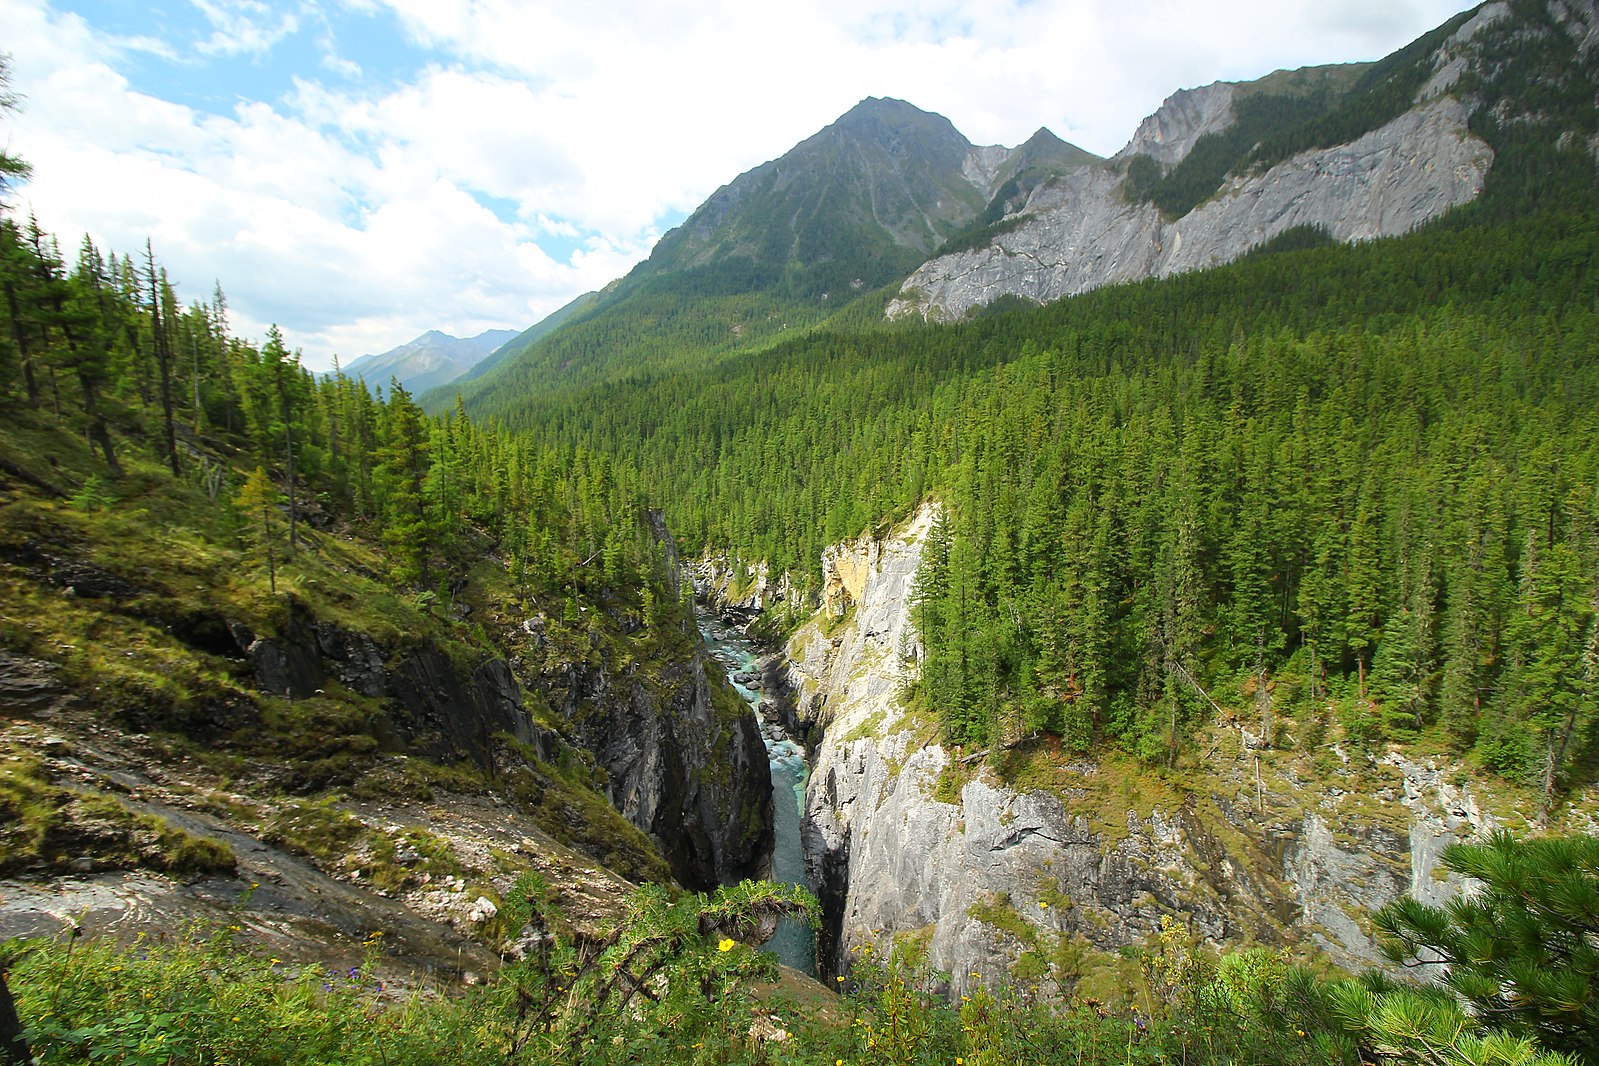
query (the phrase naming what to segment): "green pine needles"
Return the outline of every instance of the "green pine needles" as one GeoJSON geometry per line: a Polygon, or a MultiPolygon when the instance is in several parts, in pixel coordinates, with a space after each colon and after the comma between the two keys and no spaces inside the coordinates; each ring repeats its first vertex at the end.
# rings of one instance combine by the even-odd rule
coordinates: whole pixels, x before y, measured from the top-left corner
{"type": "Polygon", "coordinates": [[[1473,1014],[1490,1028],[1591,1063],[1599,1063],[1599,909],[1599,838],[1574,836],[1519,840],[1501,831],[1482,844],[1454,844],[1443,853],[1446,868],[1479,880],[1481,891],[1458,898],[1442,909],[1404,898],[1377,914],[1376,923],[1389,938],[1384,947],[1391,958],[1412,966],[1438,969],[1445,985],[1469,1003],[1473,1014]]]}

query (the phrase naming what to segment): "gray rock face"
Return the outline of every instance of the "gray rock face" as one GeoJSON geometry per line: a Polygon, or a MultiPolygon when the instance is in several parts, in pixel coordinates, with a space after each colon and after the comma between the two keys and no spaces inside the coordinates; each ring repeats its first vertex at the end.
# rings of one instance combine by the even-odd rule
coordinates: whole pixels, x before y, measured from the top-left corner
{"type": "MultiPolygon", "coordinates": [[[[663,665],[654,681],[613,675],[600,663],[565,664],[523,677],[569,725],[561,736],[535,725],[524,703],[522,685],[506,658],[488,658],[465,672],[432,642],[387,651],[369,636],[316,620],[297,610],[278,634],[261,637],[236,624],[232,636],[252,668],[261,691],[297,699],[311,697],[332,678],[356,692],[386,700],[388,742],[398,749],[444,761],[467,759],[489,770],[513,755],[495,737],[510,735],[547,761],[569,743],[586,749],[605,772],[607,796],[624,817],[657,840],[681,883],[700,889],[759,875],[771,851],[771,787],[765,751],[756,717],[733,695],[721,711],[713,697],[705,657],[699,652],[663,665]]],[[[535,643],[543,640],[543,619],[531,619],[519,630],[535,643]]]]}
{"type": "MultiPolygon", "coordinates": [[[[1255,177],[1233,179],[1212,198],[1182,218],[1168,223],[1152,205],[1126,203],[1119,193],[1120,175],[1108,167],[1085,167],[1036,192],[1023,211],[1027,221],[987,246],[934,259],[912,273],[888,308],[889,317],[918,313],[930,320],[951,321],[1005,294],[1046,302],[1114,283],[1175,274],[1229,262],[1284,231],[1300,226],[1320,226],[1340,241],[1354,241],[1401,234],[1480,194],[1492,157],[1492,149],[1465,129],[1470,106],[1452,97],[1440,95],[1348,145],[1300,154],[1255,177]]],[[[1148,120],[1128,150],[1145,143],[1164,154],[1180,158],[1202,127],[1220,122],[1210,107],[1222,94],[1193,99],[1198,90],[1171,110],[1165,123],[1148,120]]]]}
{"type": "Polygon", "coordinates": [[[1580,52],[1585,59],[1599,43],[1599,4],[1592,0],[1549,0],[1549,10],[1556,20],[1577,43],[1580,52]]]}
{"type": "Polygon", "coordinates": [[[1196,141],[1206,133],[1221,133],[1236,120],[1231,106],[1237,87],[1232,83],[1218,82],[1199,88],[1179,91],[1167,98],[1156,112],[1143,120],[1130,141],[1114,158],[1119,160],[1138,154],[1151,156],[1168,169],[1187,156],[1196,141]]]}
{"type": "Polygon", "coordinates": [[[1034,975],[1063,945],[1084,945],[1107,951],[1142,940],[1173,914],[1212,942],[1315,942],[1336,960],[1352,966],[1379,961],[1365,915],[1407,891],[1434,903],[1452,897],[1463,885],[1436,877],[1442,847],[1494,827],[1494,820],[1440,771],[1393,755],[1359,765],[1362,793],[1301,785],[1287,762],[1253,777],[1254,750],[1237,744],[1234,775],[1219,774],[1205,792],[1107,814],[1102,770],[1090,762],[1057,767],[1057,786],[1046,792],[1005,787],[973,760],[928,740],[932,728],[904,711],[899,697],[919,666],[919,643],[908,616],[915,575],[936,510],[926,506],[891,535],[836,545],[824,557],[826,583],[848,598],[849,615],[840,623],[824,612],[790,639],[786,674],[803,720],[822,729],[807,792],[803,838],[808,874],[826,909],[819,964],[825,974],[843,973],[854,948],[910,934],[926,945],[930,966],[951,974],[950,994],[1014,979],[1025,956],[1034,975]]]}
{"type": "Polygon", "coordinates": [[[494,736],[503,732],[546,754],[549,746],[527,713],[519,686],[506,661],[491,657],[464,675],[437,646],[427,642],[388,655],[370,636],[310,618],[297,609],[279,634],[258,637],[241,625],[233,626],[234,636],[253,670],[259,689],[270,694],[295,699],[310,698],[333,677],[354,692],[386,699],[397,745],[408,751],[441,760],[468,759],[484,767],[493,766],[494,736]]]}
{"type": "Polygon", "coordinates": [[[760,612],[781,605],[793,608],[800,607],[801,595],[786,572],[773,579],[766,561],[740,565],[724,555],[708,555],[685,568],[697,599],[724,609],[731,609],[743,612],[760,612]]]}
{"type": "Polygon", "coordinates": [[[668,668],[659,685],[647,687],[637,679],[614,677],[602,669],[566,666],[542,685],[558,712],[570,722],[578,743],[592,753],[607,775],[605,789],[613,805],[632,823],[658,839],[678,881],[699,890],[760,875],[772,849],[772,799],[770,773],[757,719],[740,700],[726,712],[718,708],[710,690],[715,666],[697,651],[691,658],[668,668]]]}
{"type": "Polygon", "coordinates": [[[1445,42],[1434,59],[1435,72],[1428,82],[1418,94],[1417,100],[1426,100],[1451,89],[1467,68],[1470,56],[1467,45],[1482,28],[1511,14],[1508,2],[1487,3],[1445,42]]]}

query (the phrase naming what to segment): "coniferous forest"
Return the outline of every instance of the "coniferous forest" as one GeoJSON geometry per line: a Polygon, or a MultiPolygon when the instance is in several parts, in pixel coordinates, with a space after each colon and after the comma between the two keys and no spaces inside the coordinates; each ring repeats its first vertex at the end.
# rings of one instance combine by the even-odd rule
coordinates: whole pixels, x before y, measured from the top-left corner
{"type": "MultiPolygon", "coordinates": [[[[523,693],[541,736],[485,741],[517,758],[417,760],[406,779],[418,792],[505,796],[556,838],[644,886],[587,926],[561,914],[571,897],[527,869],[491,912],[503,967],[485,987],[399,999],[376,976],[380,942],[347,975],[253,959],[237,924],[148,943],[26,943],[0,954],[0,1038],[26,1037],[44,1062],[1335,1062],[1557,1066],[1598,1061],[1599,859],[1590,837],[1536,837],[1563,804],[1599,783],[1599,190],[1590,140],[1599,130],[1590,79],[1542,80],[1521,74],[1594,59],[1545,38],[1505,43],[1472,124],[1497,155],[1481,198],[1408,235],[1344,245],[1315,230],[1291,231],[1226,267],[1103,289],[1040,307],[1011,296],[948,326],[883,317],[896,285],[822,303],[844,275],[788,275],[754,259],[629,280],[490,375],[425,396],[310,369],[276,326],[259,343],[233,336],[222,285],[201,300],[174,290],[154,248],[65,252],[32,218],[0,217],[0,589],[0,663],[48,661],[97,716],[207,768],[223,790],[254,760],[274,760],[272,805],[373,800],[399,748],[376,706],[334,686],[278,707],[251,691],[221,616],[285,630],[309,612],[381,631],[395,648],[433,641],[466,673],[495,655],[534,655],[559,685],[523,693]],[[1393,967],[1354,978],[1274,942],[1219,952],[1176,919],[1097,964],[1128,992],[1114,1001],[1018,981],[954,999],[915,947],[845,960],[833,989],[771,987],[775,965],[744,943],[781,914],[820,921],[809,893],[749,882],[703,894],[600,799],[609,779],[550,708],[586,657],[644,687],[700,653],[679,556],[767,564],[795,593],[765,624],[779,636],[814,609],[827,545],[888,531],[925,503],[939,510],[914,588],[917,678],[902,698],[963,759],[1036,748],[1059,760],[1105,757],[1169,783],[1204,768],[1218,713],[1271,750],[1378,752],[1391,745],[1437,754],[1531,799],[1527,833],[1450,846],[1443,866],[1482,883],[1482,894],[1439,909],[1405,899],[1376,910],[1369,925],[1393,967]],[[91,545],[106,569],[57,580],[51,541],[91,545]],[[259,704],[248,729],[213,729],[214,707],[259,704]],[[116,591],[139,568],[160,595],[116,591]],[[1394,974],[1451,964],[1424,986],[1394,974]],[[507,654],[499,632],[532,638],[507,654]]],[[[1416,56],[1400,55],[1352,95],[1243,109],[1233,136],[1202,143],[1187,171],[1128,171],[1129,194],[1173,211],[1204,201],[1226,174],[1374,124],[1414,97],[1416,56]]],[[[62,812],[85,801],[9,742],[0,749],[0,873],[63,869],[62,812]]],[[[231,850],[124,812],[105,815],[174,875],[217,876],[237,868],[231,850]]],[[[260,820],[304,854],[330,861],[356,838],[326,841],[261,807],[260,820]]],[[[742,712],[722,685],[707,697],[724,723],[742,712]]],[[[406,884],[392,851],[367,865],[406,884]]],[[[3,156],[0,177],[25,177],[23,161],[3,156]]]]}
{"type": "Polygon", "coordinates": [[[1109,289],[1043,308],[1001,311],[958,326],[830,330],[701,369],[544,397],[485,394],[476,407],[537,440],[572,441],[634,467],[661,495],[674,530],[692,547],[727,547],[814,581],[821,547],[892,521],[929,496],[946,505],[937,552],[921,583],[920,623],[929,654],[920,695],[956,742],[980,745],[1046,730],[1080,753],[1113,742],[1153,763],[1174,762],[1188,732],[1208,716],[1206,689],[1261,691],[1259,728],[1271,732],[1273,713],[1298,715],[1309,738],[1335,726],[1364,745],[1433,731],[1495,772],[1545,789],[1593,779],[1599,577],[1595,253],[1599,246],[1591,188],[1577,185],[1557,203],[1506,209],[1521,190],[1502,187],[1442,225],[1407,237],[1355,246],[1272,251],[1202,274],[1109,289]]]}

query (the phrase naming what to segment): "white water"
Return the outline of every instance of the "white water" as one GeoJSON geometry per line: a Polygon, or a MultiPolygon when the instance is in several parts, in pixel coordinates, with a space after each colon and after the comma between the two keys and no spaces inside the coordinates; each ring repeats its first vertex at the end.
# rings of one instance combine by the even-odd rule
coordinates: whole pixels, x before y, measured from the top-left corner
{"type": "MultiPolygon", "coordinates": [[[[758,671],[757,646],[740,632],[723,624],[718,618],[700,615],[700,629],[710,651],[726,671],[730,682],[758,715],[768,753],[773,789],[774,848],[771,877],[774,881],[807,887],[800,830],[808,768],[802,746],[789,736],[764,705],[763,693],[735,680],[735,675],[758,671]]],[[[806,924],[785,919],[771,940],[762,948],[773,953],[783,964],[811,975],[815,973],[815,937],[806,924]]]]}

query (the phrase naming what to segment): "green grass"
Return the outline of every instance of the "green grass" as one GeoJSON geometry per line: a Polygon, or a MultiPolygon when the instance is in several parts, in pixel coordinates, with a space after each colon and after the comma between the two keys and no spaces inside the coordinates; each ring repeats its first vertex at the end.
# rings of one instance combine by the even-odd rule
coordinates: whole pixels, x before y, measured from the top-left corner
{"type": "Polygon", "coordinates": [[[77,861],[88,860],[90,870],[145,868],[187,877],[232,873],[237,864],[228,845],[184,831],[155,816],[132,811],[113,796],[59,786],[50,781],[35,756],[9,744],[0,751],[0,876],[55,875],[68,872],[77,861]]]}
{"type": "Polygon", "coordinates": [[[359,872],[360,879],[390,894],[420,882],[422,877],[460,876],[464,870],[447,842],[424,830],[412,828],[393,834],[378,831],[328,798],[277,804],[264,822],[262,840],[314,858],[329,872],[359,872]],[[415,858],[402,859],[402,849],[415,858]]]}
{"type": "Polygon", "coordinates": [[[503,1061],[500,1044],[486,1037],[479,998],[440,999],[431,989],[387,989],[374,973],[375,950],[363,967],[335,972],[316,965],[292,966],[267,956],[231,931],[190,930],[176,936],[124,946],[104,938],[72,944],[50,941],[14,946],[10,977],[32,1046],[41,1063],[113,1062],[141,1066],[186,1063],[339,1063],[354,1066],[421,1066],[444,1062],[467,1064],[503,1061]]]}

